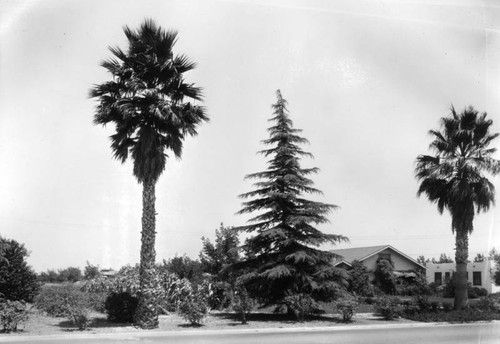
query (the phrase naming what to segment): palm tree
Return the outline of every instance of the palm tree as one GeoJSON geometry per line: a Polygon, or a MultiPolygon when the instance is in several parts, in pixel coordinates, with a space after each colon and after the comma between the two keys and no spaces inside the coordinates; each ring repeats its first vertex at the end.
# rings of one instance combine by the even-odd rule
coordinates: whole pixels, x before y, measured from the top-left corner
{"type": "Polygon", "coordinates": [[[115,158],[123,163],[130,156],[133,161],[133,174],[143,186],[143,203],[140,262],[140,284],[139,303],[134,322],[142,328],[153,328],[158,326],[158,314],[153,294],[155,255],[155,184],[165,168],[168,150],[172,152],[177,158],[181,157],[184,138],[189,135],[197,135],[197,126],[204,121],[208,121],[204,108],[194,103],[202,99],[201,89],[185,82],[183,74],[193,69],[196,65],[183,55],[174,55],[172,51],[177,39],[177,32],[164,30],[151,19],[144,21],[136,31],[125,26],[124,31],[129,43],[128,51],[124,52],[118,47],[109,47],[114,56],[100,64],[112,74],[112,80],[93,87],[90,92],[90,97],[97,98],[98,102],[95,113],[94,124],[104,126],[109,123],[115,123],[116,133],[111,136],[111,147],[115,158]]]}
{"type": "Polygon", "coordinates": [[[442,131],[430,130],[433,139],[429,148],[437,153],[433,156],[421,155],[417,156],[415,175],[420,184],[417,195],[425,194],[432,203],[436,203],[440,214],[447,208],[452,218],[451,227],[456,239],[456,252],[455,256],[456,272],[455,309],[462,309],[468,306],[467,286],[468,237],[472,232],[475,213],[486,212],[494,203],[494,186],[485,176],[485,172],[496,176],[500,171],[500,161],[492,157],[496,150],[495,148],[488,148],[490,143],[500,134],[490,134],[489,129],[493,122],[488,118],[486,113],[480,114],[472,107],[465,108],[459,115],[452,106],[451,116],[441,118],[442,131]]]}

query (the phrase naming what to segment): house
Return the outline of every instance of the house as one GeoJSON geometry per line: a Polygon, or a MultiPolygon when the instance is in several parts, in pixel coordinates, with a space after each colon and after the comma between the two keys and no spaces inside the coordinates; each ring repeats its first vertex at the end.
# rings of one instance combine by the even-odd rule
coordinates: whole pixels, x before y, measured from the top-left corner
{"type": "MultiPolygon", "coordinates": [[[[477,287],[486,289],[488,293],[496,292],[498,288],[494,287],[490,272],[491,270],[491,261],[487,259],[482,262],[469,262],[467,265],[468,281],[471,283],[472,287],[477,287]]],[[[456,270],[456,263],[427,263],[427,268],[426,275],[427,283],[436,283],[437,285],[441,285],[445,283],[449,280],[456,270]]]]}
{"type": "Polygon", "coordinates": [[[374,275],[373,273],[376,269],[378,259],[386,259],[392,261],[395,275],[405,277],[416,277],[415,271],[425,271],[426,267],[420,264],[415,260],[402,252],[389,245],[379,246],[363,247],[343,249],[331,250],[330,252],[334,253],[341,257],[334,262],[334,266],[347,269],[352,268],[352,262],[356,260],[361,262],[366,267],[370,273],[370,278],[373,279],[374,275]]]}

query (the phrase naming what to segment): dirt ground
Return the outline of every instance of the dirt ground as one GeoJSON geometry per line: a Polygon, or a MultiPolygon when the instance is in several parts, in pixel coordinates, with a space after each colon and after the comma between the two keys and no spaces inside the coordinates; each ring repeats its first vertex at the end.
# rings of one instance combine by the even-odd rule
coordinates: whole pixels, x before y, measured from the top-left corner
{"type": "MultiPolygon", "coordinates": [[[[159,328],[152,331],[216,330],[231,329],[252,329],[308,327],[353,326],[359,325],[382,324],[388,322],[371,313],[359,313],[355,315],[350,323],[343,323],[340,314],[327,314],[309,319],[304,322],[298,322],[279,314],[259,313],[254,313],[249,316],[247,324],[243,325],[235,314],[224,312],[212,311],[201,326],[192,326],[176,314],[162,315],[159,319],[159,328]]],[[[63,318],[54,318],[43,315],[35,309],[31,309],[31,313],[28,321],[20,326],[20,332],[8,334],[0,334],[0,338],[4,336],[29,335],[48,335],[70,333],[81,333],[71,322],[63,318]]],[[[95,312],[91,316],[91,323],[84,333],[115,333],[143,331],[130,324],[124,324],[108,323],[105,314],[95,312]]],[[[411,323],[411,321],[403,319],[391,321],[391,323],[411,323]]]]}

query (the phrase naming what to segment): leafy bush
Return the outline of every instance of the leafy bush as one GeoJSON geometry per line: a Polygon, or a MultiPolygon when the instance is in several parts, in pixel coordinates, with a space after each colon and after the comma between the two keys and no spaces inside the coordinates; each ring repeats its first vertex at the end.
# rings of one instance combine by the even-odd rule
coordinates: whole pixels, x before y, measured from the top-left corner
{"type": "Polygon", "coordinates": [[[91,305],[89,294],[83,291],[74,284],[67,284],[61,285],[44,286],[39,294],[35,299],[35,307],[53,317],[63,317],[67,318],[81,330],[85,329],[87,327],[89,318],[89,309],[91,305]]]}
{"type": "Polygon", "coordinates": [[[249,296],[247,290],[243,287],[239,287],[235,293],[233,300],[232,306],[234,311],[240,315],[242,323],[245,324],[247,323],[247,316],[253,309],[255,305],[254,301],[249,296]]]}
{"type": "Polygon", "coordinates": [[[13,301],[2,299],[0,302],[0,325],[2,326],[3,332],[9,333],[10,332],[16,332],[19,324],[27,320],[28,318],[28,313],[24,302],[17,301],[13,301]]]}
{"type": "Polygon", "coordinates": [[[373,296],[373,288],[370,282],[369,278],[369,274],[368,270],[364,264],[357,260],[352,262],[352,269],[348,273],[349,278],[348,279],[348,291],[354,295],[365,296],[373,296]]]}
{"type": "Polygon", "coordinates": [[[487,290],[485,288],[475,287],[471,287],[469,284],[468,289],[468,298],[473,299],[487,296],[488,294],[487,290]]]}
{"type": "Polygon", "coordinates": [[[179,303],[178,312],[181,317],[192,325],[201,325],[201,322],[204,320],[208,313],[208,309],[207,304],[203,298],[189,297],[179,303]]]}
{"type": "Polygon", "coordinates": [[[106,299],[105,303],[105,307],[109,322],[117,322],[128,323],[133,322],[133,317],[137,308],[138,303],[138,299],[127,292],[118,293],[112,292],[106,299]]]}
{"type": "Polygon", "coordinates": [[[479,310],[488,311],[493,311],[500,312],[500,305],[497,301],[496,303],[493,297],[482,297],[471,307],[479,310]]]}
{"type": "Polygon", "coordinates": [[[342,313],[344,323],[345,322],[350,322],[353,316],[356,309],[359,305],[359,303],[355,300],[351,299],[348,299],[337,302],[336,306],[338,310],[342,313]]]}
{"type": "Polygon", "coordinates": [[[442,306],[443,311],[448,312],[452,310],[453,310],[453,304],[448,302],[444,302],[443,301],[442,306]]]}
{"type": "Polygon", "coordinates": [[[161,291],[159,294],[159,304],[162,311],[164,314],[168,311],[176,311],[181,301],[190,296],[193,291],[191,284],[188,280],[184,279],[179,279],[176,275],[168,273],[162,273],[160,277],[161,278],[160,283],[161,291]]]}
{"type": "Polygon", "coordinates": [[[320,309],[319,305],[310,295],[301,293],[285,297],[284,302],[288,309],[288,313],[293,314],[297,320],[301,322],[306,318],[304,317],[319,313],[320,309]]]}
{"type": "Polygon", "coordinates": [[[376,268],[375,273],[375,280],[380,289],[386,294],[392,295],[396,293],[396,278],[393,271],[393,267],[394,265],[392,261],[385,259],[378,259],[376,268]]]}
{"type": "Polygon", "coordinates": [[[401,316],[402,311],[402,307],[400,303],[398,298],[394,297],[387,296],[379,299],[376,303],[376,309],[377,313],[384,317],[385,320],[392,320],[401,316]]]}
{"type": "Polygon", "coordinates": [[[37,279],[36,273],[33,270],[27,263],[26,259],[29,255],[28,251],[23,244],[21,244],[14,240],[6,239],[0,237],[0,244],[3,248],[3,258],[0,262],[0,292],[6,299],[14,301],[20,301],[31,302],[40,289],[40,285],[37,279]]]}

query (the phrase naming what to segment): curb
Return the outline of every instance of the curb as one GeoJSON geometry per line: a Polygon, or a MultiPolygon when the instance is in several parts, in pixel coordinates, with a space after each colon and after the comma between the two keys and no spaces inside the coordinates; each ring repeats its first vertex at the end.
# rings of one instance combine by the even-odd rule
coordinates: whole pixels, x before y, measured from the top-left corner
{"type": "Polygon", "coordinates": [[[55,340],[86,339],[112,338],[117,339],[133,339],[141,337],[163,337],[185,336],[198,335],[202,333],[206,336],[228,334],[270,333],[299,332],[318,332],[360,330],[381,330],[395,328],[406,328],[443,327],[451,327],[469,325],[500,324],[500,320],[492,320],[494,321],[467,323],[441,323],[437,322],[431,323],[425,323],[419,322],[414,323],[363,325],[350,325],[314,327],[299,327],[277,328],[234,329],[210,330],[154,331],[148,332],[148,331],[105,333],[89,333],[67,334],[37,335],[20,335],[0,337],[0,342],[10,342],[55,340]]]}

